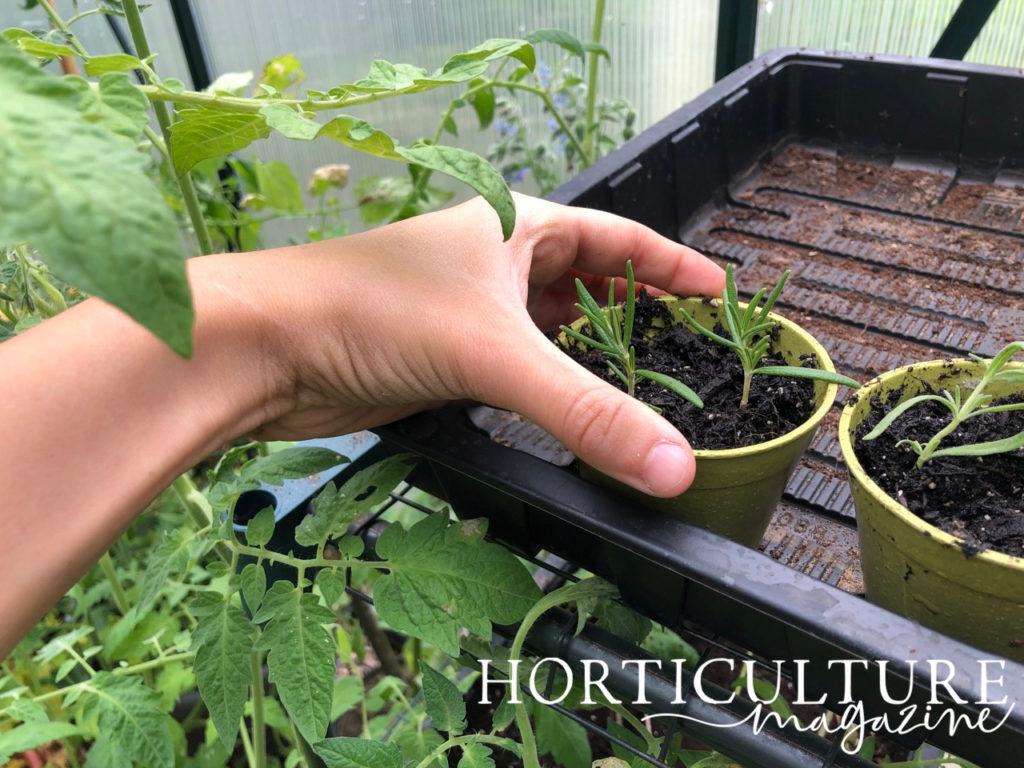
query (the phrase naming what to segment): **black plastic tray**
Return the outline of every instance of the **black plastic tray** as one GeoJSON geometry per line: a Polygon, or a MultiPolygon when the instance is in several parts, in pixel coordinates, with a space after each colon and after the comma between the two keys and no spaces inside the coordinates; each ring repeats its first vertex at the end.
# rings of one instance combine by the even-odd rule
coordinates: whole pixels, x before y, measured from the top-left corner
{"type": "MultiPolygon", "coordinates": [[[[774,280],[784,265],[794,271],[780,311],[813,325],[841,371],[862,379],[916,359],[991,352],[1024,334],[1024,77],[1021,72],[961,63],[779,50],[749,64],[550,195],[555,201],[607,210],[636,220],[735,266],[741,293],[774,280]]],[[[828,420],[795,476],[762,549],[812,577],[808,577],[759,554],[613,500],[567,472],[472,437],[464,418],[427,416],[385,434],[429,458],[440,485],[460,514],[488,515],[496,535],[527,551],[545,548],[616,582],[629,602],[667,624],[693,620],[769,659],[811,658],[821,689],[835,693],[838,679],[822,667],[829,658],[886,659],[896,665],[922,658],[972,660],[992,657],[855,598],[859,577],[852,527],[853,510],[835,437],[835,417],[828,420]]],[[[931,733],[926,740],[984,765],[1000,766],[1024,740],[1024,667],[1008,663],[1006,679],[1017,707],[1009,723],[993,735],[961,730],[955,738],[931,733]]],[[[869,674],[858,693],[869,703],[875,695],[869,674]]]]}

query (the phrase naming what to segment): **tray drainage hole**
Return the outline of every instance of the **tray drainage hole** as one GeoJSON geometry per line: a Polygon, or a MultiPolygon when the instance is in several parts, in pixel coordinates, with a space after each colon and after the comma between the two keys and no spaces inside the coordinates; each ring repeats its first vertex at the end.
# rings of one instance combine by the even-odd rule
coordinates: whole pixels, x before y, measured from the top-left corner
{"type": "Polygon", "coordinates": [[[246,491],[240,494],[234,506],[232,519],[234,524],[243,528],[261,511],[268,507],[277,510],[277,499],[275,495],[265,490],[259,489],[246,491]]]}

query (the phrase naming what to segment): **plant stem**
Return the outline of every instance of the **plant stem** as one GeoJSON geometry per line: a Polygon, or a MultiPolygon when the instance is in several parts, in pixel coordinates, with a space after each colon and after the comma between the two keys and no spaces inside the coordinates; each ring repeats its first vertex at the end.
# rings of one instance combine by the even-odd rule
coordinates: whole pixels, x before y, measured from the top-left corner
{"type": "Polygon", "coordinates": [[[472,743],[491,744],[505,749],[508,740],[502,737],[496,737],[483,734],[468,734],[462,736],[452,737],[438,746],[425,758],[415,765],[415,768],[425,768],[443,756],[454,747],[472,743]]]}
{"type": "MultiPolygon", "coordinates": [[[[184,507],[189,517],[200,530],[210,528],[213,524],[213,511],[208,501],[198,489],[188,473],[181,475],[173,481],[171,487],[184,507]]],[[[218,541],[213,548],[217,555],[226,563],[232,563],[234,555],[231,547],[225,541],[218,541]]]]}
{"type": "MultiPolygon", "coordinates": [[[[173,661],[188,659],[194,657],[194,652],[181,652],[160,657],[156,659],[125,667],[117,667],[111,671],[113,675],[132,675],[162,666],[173,661]]],[[[49,691],[31,698],[33,702],[41,702],[64,696],[70,691],[76,688],[80,688],[88,684],[88,680],[49,691]]],[[[20,664],[21,668],[32,668],[20,664]]]]}
{"type": "Polygon", "coordinates": [[[363,600],[353,597],[351,601],[353,613],[386,673],[408,682],[408,677],[390,644],[388,637],[381,628],[372,609],[363,600]]]}
{"type": "MultiPolygon", "coordinates": [[[[155,147],[161,154],[170,167],[172,160],[166,144],[161,137],[157,135],[149,125],[143,126],[143,132],[155,147]]],[[[173,173],[173,166],[171,170],[173,173]]]]}
{"type": "Polygon", "coordinates": [[[359,566],[366,566],[374,568],[387,568],[394,567],[386,561],[363,561],[356,558],[342,559],[311,558],[305,559],[283,554],[270,550],[238,544],[234,546],[241,555],[250,555],[254,557],[261,557],[266,560],[284,564],[303,570],[307,568],[327,567],[337,569],[359,566]]]}
{"type": "MultiPolygon", "coordinates": [[[[195,91],[172,91],[159,84],[138,86],[153,104],[169,102],[216,109],[220,111],[237,113],[256,114],[268,103],[266,99],[228,96],[195,91]]],[[[306,99],[275,99],[273,103],[296,107],[304,111],[327,111],[370,103],[401,95],[406,91],[396,90],[392,91],[368,93],[357,96],[344,96],[339,98],[318,100],[306,99]]]]}
{"type": "MultiPolygon", "coordinates": [[[[201,253],[207,255],[214,252],[213,243],[206,225],[196,191],[188,172],[180,173],[175,172],[175,177],[178,183],[186,209],[193,226],[201,253]]],[[[123,0],[123,7],[138,58],[147,60],[151,54],[136,0],[123,0]]],[[[168,152],[173,156],[173,145],[170,128],[171,121],[169,110],[163,101],[153,101],[153,109],[168,152]]],[[[151,68],[147,74],[154,76],[151,68]]]]}
{"type": "Polygon", "coordinates": [[[256,768],[255,756],[250,738],[245,726],[245,721],[243,716],[240,723],[239,732],[248,764],[252,768],[256,768]]]}
{"type": "Polygon", "coordinates": [[[255,755],[254,768],[266,768],[266,737],[264,705],[263,662],[263,653],[255,650],[250,656],[251,671],[253,676],[252,691],[252,702],[253,712],[252,716],[253,748],[255,755]]]}
{"type": "Polygon", "coordinates": [[[744,372],[744,377],[742,393],[740,404],[740,408],[746,408],[748,404],[751,384],[753,376],[752,372],[745,369],[744,372]]]}
{"type": "Polygon", "coordinates": [[[579,141],[568,125],[545,89],[527,84],[507,81],[495,82],[495,85],[513,90],[520,90],[532,93],[542,99],[546,107],[551,113],[569,142],[580,155],[583,168],[591,164],[591,155],[579,141]]]}
{"type": "Polygon", "coordinates": [[[80,20],[91,15],[98,14],[105,14],[108,12],[101,8],[93,8],[79,13],[71,17],[65,22],[68,28],[80,20]]]}
{"type": "Polygon", "coordinates": [[[55,27],[66,35],[71,46],[81,57],[88,58],[88,55],[81,43],[57,12],[47,0],[38,4],[42,7],[52,23],[55,27]]]}
{"type": "Polygon", "coordinates": [[[289,719],[289,721],[295,745],[298,749],[300,757],[300,764],[307,768],[322,768],[323,764],[313,751],[308,743],[302,736],[293,720],[289,719]]]}
{"type": "Polygon", "coordinates": [[[121,584],[120,579],[113,561],[108,552],[99,559],[99,564],[102,571],[111,588],[115,603],[122,616],[127,615],[131,608],[129,602],[121,584]]]}
{"type": "MultiPolygon", "coordinates": [[[[599,54],[591,51],[588,55],[588,81],[585,108],[585,142],[586,150],[583,154],[583,162],[588,165],[593,154],[596,135],[596,129],[592,129],[595,113],[598,77],[599,71],[599,54]]],[[[595,43],[600,43],[602,34],[603,20],[605,9],[605,0],[595,0],[595,7],[593,19],[591,40],[595,43]]]]}

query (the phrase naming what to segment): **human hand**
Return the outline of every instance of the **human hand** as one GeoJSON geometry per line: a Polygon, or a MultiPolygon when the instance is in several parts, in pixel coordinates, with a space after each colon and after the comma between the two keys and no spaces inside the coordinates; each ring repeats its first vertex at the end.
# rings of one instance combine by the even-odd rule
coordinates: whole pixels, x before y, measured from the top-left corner
{"type": "Polygon", "coordinates": [[[695,469],[691,449],[683,436],[653,411],[575,364],[541,333],[578,317],[574,279],[578,275],[595,295],[606,295],[608,276],[622,276],[625,262],[631,258],[638,280],[673,294],[720,294],[725,272],[702,256],[631,221],[596,211],[565,207],[534,198],[517,196],[517,224],[512,238],[504,243],[489,208],[480,200],[343,239],[246,256],[246,275],[273,275],[260,281],[261,305],[273,316],[275,346],[271,351],[273,404],[259,433],[263,438],[294,439],[366,429],[448,401],[472,399],[519,412],[553,434],[589,464],[636,488],[658,496],[676,495],[689,486],[695,469]]]}

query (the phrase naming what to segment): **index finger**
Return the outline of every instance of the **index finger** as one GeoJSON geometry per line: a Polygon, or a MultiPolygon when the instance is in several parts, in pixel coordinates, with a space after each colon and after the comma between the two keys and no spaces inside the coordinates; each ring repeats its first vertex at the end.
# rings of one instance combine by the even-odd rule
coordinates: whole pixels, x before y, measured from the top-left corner
{"type": "MultiPolygon", "coordinates": [[[[722,268],[693,249],[675,242],[632,220],[598,210],[558,205],[556,225],[547,227],[535,252],[539,251],[545,237],[566,240],[556,245],[574,254],[572,266],[579,271],[606,276],[620,276],[625,274],[625,262],[631,259],[637,280],[678,295],[719,295],[725,285],[725,273],[722,268]]],[[[557,205],[546,201],[537,201],[549,205],[557,205]]]]}

